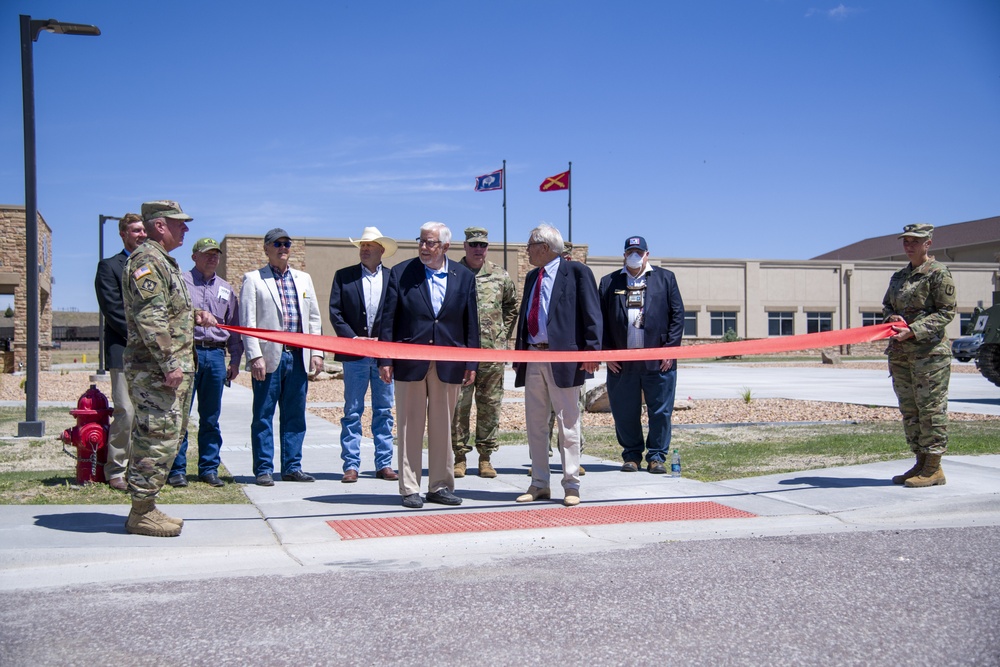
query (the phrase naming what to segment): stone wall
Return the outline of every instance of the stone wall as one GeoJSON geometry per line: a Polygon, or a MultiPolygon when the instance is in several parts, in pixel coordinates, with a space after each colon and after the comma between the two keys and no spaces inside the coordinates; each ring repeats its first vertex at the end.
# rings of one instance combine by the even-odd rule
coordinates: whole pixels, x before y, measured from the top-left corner
{"type": "MultiPolygon", "coordinates": [[[[0,235],[5,241],[0,252],[0,293],[14,295],[14,338],[11,350],[10,368],[15,371],[22,370],[27,362],[27,309],[25,211],[23,206],[0,205],[0,235]]],[[[51,280],[52,262],[52,231],[39,212],[38,220],[39,246],[39,365],[41,370],[49,370],[51,366],[52,318],[51,280]]]]}

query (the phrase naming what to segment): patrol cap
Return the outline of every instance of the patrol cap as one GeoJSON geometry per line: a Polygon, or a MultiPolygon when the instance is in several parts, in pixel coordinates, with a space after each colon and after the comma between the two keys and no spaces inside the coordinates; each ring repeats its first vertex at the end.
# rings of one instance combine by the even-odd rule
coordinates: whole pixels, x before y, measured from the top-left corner
{"type": "Polygon", "coordinates": [[[164,218],[185,221],[190,221],[194,219],[183,212],[180,206],[177,202],[168,200],[159,200],[143,203],[141,207],[142,218],[144,222],[157,218],[164,218]]]}
{"type": "Polygon", "coordinates": [[[934,227],[933,225],[920,223],[921,224],[914,224],[906,225],[902,234],[896,237],[900,239],[906,237],[923,238],[928,239],[932,237],[934,227]]]}
{"type": "Polygon", "coordinates": [[[482,227],[477,227],[469,227],[465,229],[466,240],[467,242],[471,241],[489,243],[488,236],[488,231],[482,227]]]}
{"type": "Polygon", "coordinates": [[[193,247],[193,252],[204,252],[212,250],[218,250],[221,254],[221,246],[212,238],[206,237],[198,240],[193,247]]]}
{"type": "Polygon", "coordinates": [[[637,248],[644,252],[648,251],[646,240],[640,236],[632,236],[627,238],[624,245],[624,249],[626,252],[631,249],[637,248]]]}
{"type": "Polygon", "coordinates": [[[273,228],[266,233],[264,237],[264,245],[268,245],[282,238],[286,238],[291,239],[291,237],[283,228],[273,228]]]}

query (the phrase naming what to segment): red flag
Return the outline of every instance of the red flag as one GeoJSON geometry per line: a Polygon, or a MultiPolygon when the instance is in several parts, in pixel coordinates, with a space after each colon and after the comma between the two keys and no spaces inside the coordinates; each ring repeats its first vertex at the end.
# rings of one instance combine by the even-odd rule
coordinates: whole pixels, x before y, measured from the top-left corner
{"type": "Polygon", "coordinates": [[[569,188],[570,171],[566,171],[551,177],[546,178],[540,186],[540,191],[545,192],[561,190],[565,190],[569,188]]]}

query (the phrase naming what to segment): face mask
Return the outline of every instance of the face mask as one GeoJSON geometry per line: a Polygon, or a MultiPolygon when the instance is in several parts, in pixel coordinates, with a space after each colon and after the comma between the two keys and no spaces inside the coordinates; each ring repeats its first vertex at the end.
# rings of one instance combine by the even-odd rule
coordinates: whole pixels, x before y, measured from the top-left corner
{"type": "Polygon", "coordinates": [[[643,255],[639,253],[629,253],[626,257],[625,262],[627,267],[634,270],[642,267],[643,261],[643,255]]]}

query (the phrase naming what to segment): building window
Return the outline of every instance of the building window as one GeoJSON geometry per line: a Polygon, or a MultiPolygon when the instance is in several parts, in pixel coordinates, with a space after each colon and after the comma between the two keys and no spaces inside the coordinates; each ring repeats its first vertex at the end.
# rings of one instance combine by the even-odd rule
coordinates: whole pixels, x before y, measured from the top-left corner
{"type": "Polygon", "coordinates": [[[828,312],[820,312],[816,313],[807,313],[807,333],[816,333],[830,331],[832,330],[832,313],[828,312]]]}
{"type": "Polygon", "coordinates": [[[683,336],[697,336],[697,311],[685,311],[684,316],[684,329],[683,336]]]}
{"type": "Polygon", "coordinates": [[[959,313],[960,321],[960,331],[961,335],[970,335],[972,326],[973,326],[972,313],[959,313]]]}
{"type": "Polygon", "coordinates": [[[883,316],[881,312],[861,312],[862,320],[862,326],[868,326],[880,324],[883,322],[883,316]]]}
{"type": "Polygon", "coordinates": [[[794,335],[793,312],[786,311],[768,312],[768,332],[769,336],[789,336],[794,335]]]}
{"type": "Polygon", "coordinates": [[[728,330],[737,331],[736,326],[736,311],[714,311],[710,312],[711,326],[711,336],[716,337],[721,337],[725,335],[728,330]]]}

